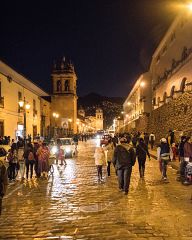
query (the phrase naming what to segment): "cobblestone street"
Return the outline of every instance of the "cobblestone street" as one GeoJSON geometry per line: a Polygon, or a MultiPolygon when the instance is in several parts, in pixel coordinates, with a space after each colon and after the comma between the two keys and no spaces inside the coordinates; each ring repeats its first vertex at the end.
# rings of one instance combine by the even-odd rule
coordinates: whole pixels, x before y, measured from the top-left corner
{"type": "Polygon", "coordinates": [[[132,175],[130,192],[128,196],[118,191],[117,179],[112,166],[112,176],[109,178],[105,177],[104,183],[98,183],[96,173],[93,156],[95,145],[95,140],[91,140],[87,142],[80,143],[79,148],[78,157],[74,159],[67,159],[67,167],[55,167],[54,177],[50,177],[49,180],[38,180],[34,179],[29,182],[20,183],[20,181],[10,185],[6,196],[3,201],[3,211],[0,220],[0,239],[33,239],[37,240],[48,239],[112,239],[116,240],[120,239],[157,240],[187,240],[192,239],[192,227],[191,223],[192,205],[191,197],[192,187],[183,185],[176,181],[176,170],[169,168],[168,173],[170,183],[162,183],[157,161],[153,159],[147,162],[145,181],[139,179],[138,167],[136,163],[132,175]]]}

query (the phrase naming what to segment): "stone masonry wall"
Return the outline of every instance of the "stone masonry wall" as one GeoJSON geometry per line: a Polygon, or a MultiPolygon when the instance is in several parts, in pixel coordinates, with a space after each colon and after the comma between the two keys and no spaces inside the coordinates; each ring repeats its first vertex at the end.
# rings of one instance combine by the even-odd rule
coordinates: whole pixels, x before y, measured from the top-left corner
{"type": "Polygon", "coordinates": [[[188,93],[183,93],[181,96],[176,99],[174,99],[168,103],[167,103],[155,110],[153,110],[151,116],[147,118],[146,116],[141,117],[139,121],[137,121],[136,125],[136,129],[139,131],[146,131],[150,133],[153,132],[156,136],[157,143],[162,137],[166,137],[168,132],[170,129],[172,130],[184,132],[184,134],[191,135],[192,131],[192,94],[188,93]]]}

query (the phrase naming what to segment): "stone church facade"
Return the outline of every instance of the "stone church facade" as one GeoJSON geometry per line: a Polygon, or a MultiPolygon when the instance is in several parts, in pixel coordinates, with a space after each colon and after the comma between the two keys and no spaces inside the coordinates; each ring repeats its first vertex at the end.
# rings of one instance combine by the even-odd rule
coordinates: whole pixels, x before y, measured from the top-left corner
{"type": "Polygon", "coordinates": [[[62,134],[78,133],[77,132],[77,100],[76,85],[77,77],[72,63],[64,58],[62,60],[54,64],[54,67],[51,75],[52,81],[52,87],[53,91],[51,95],[51,109],[52,113],[58,114],[58,119],[56,119],[52,114],[51,121],[51,126],[55,126],[63,131],[62,134]]]}

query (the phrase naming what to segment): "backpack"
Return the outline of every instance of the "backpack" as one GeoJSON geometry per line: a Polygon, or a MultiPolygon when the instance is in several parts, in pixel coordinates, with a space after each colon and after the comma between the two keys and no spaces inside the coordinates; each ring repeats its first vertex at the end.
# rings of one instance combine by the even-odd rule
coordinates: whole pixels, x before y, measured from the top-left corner
{"type": "Polygon", "coordinates": [[[34,155],[32,151],[30,151],[28,156],[28,160],[31,160],[29,161],[34,160],[34,155]]]}

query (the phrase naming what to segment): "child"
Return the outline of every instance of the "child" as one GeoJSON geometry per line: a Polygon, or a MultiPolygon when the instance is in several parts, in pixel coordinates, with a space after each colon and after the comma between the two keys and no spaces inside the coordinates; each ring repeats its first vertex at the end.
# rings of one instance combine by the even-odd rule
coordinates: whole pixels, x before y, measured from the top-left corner
{"type": "Polygon", "coordinates": [[[102,166],[105,165],[105,155],[104,150],[101,145],[101,143],[99,147],[96,147],[94,156],[95,160],[95,164],[97,168],[98,177],[98,181],[102,181],[102,166]]]}

